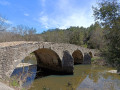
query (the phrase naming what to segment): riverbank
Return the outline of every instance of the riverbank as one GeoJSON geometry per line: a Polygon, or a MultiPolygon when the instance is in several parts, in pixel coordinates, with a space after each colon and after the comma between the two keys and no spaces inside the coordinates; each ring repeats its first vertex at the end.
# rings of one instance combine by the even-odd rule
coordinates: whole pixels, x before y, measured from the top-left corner
{"type": "Polygon", "coordinates": [[[1,82],[0,83],[0,90],[16,90],[12,88],[1,82]]]}
{"type": "Polygon", "coordinates": [[[104,66],[108,66],[108,64],[106,62],[104,58],[97,56],[91,59],[92,63],[92,64],[97,65],[104,66]]]}
{"type": "MultiPolygon", "coordinates": [[[[103,57],[98,56],[91,59],[93,65],[97,65],[102,66],[113,67],[109,65],[103,57]]],[[[115,73],[120,75],[120,71],[119,73],[117,69],[113,69],[115,70],[110,70],[107,72],[111,73],[115,73]]]]}

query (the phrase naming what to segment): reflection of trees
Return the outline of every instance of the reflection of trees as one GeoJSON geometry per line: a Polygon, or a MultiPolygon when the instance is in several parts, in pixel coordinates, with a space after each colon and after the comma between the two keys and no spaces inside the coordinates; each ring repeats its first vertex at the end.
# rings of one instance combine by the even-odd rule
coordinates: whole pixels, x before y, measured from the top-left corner
{"type": "Polygon", "coordinates": [[[102,75],[104,76],[103,77],[106,79],[109,77],[111,77],[112,80],[116,79],[120,80],[120,75],[110,73],[106,73],[102,75]]]}
{"type": "Polygon", "coordinates": [[[89,79],[93,80],[94,83],[97,83],[100,77],[100,73],[99,72],[101,71],[96,70],[97,67],[92,66],[90,69],[88,74],[89,78],[89,79]]]}
{"type": "MultiPolygon", "coordinates": [[[[38,86],[34,88],[29,89],[32,90],[38,88],[39,88],[38,90],[42,88],[44,87],[42,86],[46,86],[46,88],[50,88],[50,90],[76,90],[77,87],[80,86],[81,83],[89,79],[91,79],[90,81],[93,83],[97,83],[100,78],[102,77],[106,79],[111,76],[112,77],[113,77],[120,79],[120,77],[118,78],[118,76],[117,75],[113,76],[113,74],[107,73],[104,71],[107,70],[106,68],[98,66],[82,65],[78,66],[75,66],[75,68],[74,75],[67,76],[61,77],[62,76],[58,77],[60,76],[56,77],[52,77],[42,78],[33,83],[34,85],[32,86],[38,86]]],[[[112,83],[105,81],[107,82],[103,82],[103,84],[106,83],[105,85],[108,86],[110,85],[111,86],[104,89],[103,90],[112,90],[108,88],[114,88],[114,84],[110,84],[112,83]]],[[[104,88],[104,86],[102,87],[104,88]]]]}
{"type": "Polygon", "coordinates": [[[92,81],[93,80],[94,83],[97,83],[99,79],[100,78],[99,73],[95,72],[90,73],[92,72],[89,73],[89,77],[92,81]]]}
{"type": "Polygon", "coordinates": [[[74,83],[75,81],[74,86],[75,88],[81,84],[87,76],[87,74],[83,73],[82,74],[82,75],[78,77],[76,77],[74,83]]]}
{"type": "Polygon", "coordinates": [[[106,70],[106,68],[103,67],[100,67],[100,66],[95,66],[95,67],[93,66],[93,67],[92,66],[90,70],[88,75],[89,75],[89,77],[91,80],[93,80],[94,83],[97,83],[100,78],[103,77],[104,79],[108,79],[108,77],[111,77],[111,79],[115,80],[114,79],[119,79],[120,80],[120,76],[116,74],[108,73],[107,72],[110,69],[106,70]],[[106,70],[106,71],[105,71],[106,70]]]}
{"type": "Polygon", "coordinates": [[[104,70],[104,68],[99,66],[97,67],[98,66],[94,66],[92,67],[91,68],[91,69],[89,73],[89,77],[92,81],[93,80],[94,83],[97,83],[101,76],[102,77],[106,79],[110,76],[105,74],[107,73],[104,73],[105,68],[104,70]]]}
{"type": "Polygon", "coordinates": [[[69,81],[66,85],[66,90],[76,90],[76,89],[84,80],[87,76],[87,74],[83,72],[83,74],[82,72],[80,76],[76,76],[72,78],[73,79],[69,81]]]}
{"type": "MultiPolygon", "coordinates": [[[[108,73],[106,72],[110,69],[104,67],[96,66],[89,66],[91,67],[87,66],[85,67],[88,67],[84,69],[85,65],[83,68],[82,66],[83,70],[81,69],[79,69],[83,71],[80,76],[74,78],[73,86],[76,88],[84,81],[87,76],[90,78],[88,79],[91,79],[94,83],[98,83],[98,80],[101,78],[108,79],[109,77],[114,80],[115,79],[119,79],[120,81],[120,76],[116,74],[108,73]]],[[[114,88],[115,88],[113,83],[109,82],[105,82],[110,85],[105,85],[110,87],[107,87],[112,90],[114,90],[114,88]]]]}

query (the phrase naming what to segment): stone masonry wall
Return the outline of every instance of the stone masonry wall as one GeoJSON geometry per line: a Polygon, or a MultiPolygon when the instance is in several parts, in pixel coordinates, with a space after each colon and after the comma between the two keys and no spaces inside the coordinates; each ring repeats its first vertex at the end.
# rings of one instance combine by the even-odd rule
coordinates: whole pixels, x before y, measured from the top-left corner
{"type": "MultiPolygon", "coordinates": [[[[28,55],[33,52],[39,49],[40,48],[47,48],[52,50],[56,52],[62,62],[63,62],[65,63],[61,66],[69,68],[69,67],[72,69],[67,71],[73,72],[74,58],[73,60],[72,53],[76,50],[80,50],[83,54],[84,57],[84,53],[88,53],[90,52],[94,55],[96,51],[97,50],[93,50],[89,49],[74,45],[70,44],[59,43],[45,42],[26,42],[22,41],[24,42],[17,42],[20,44],[14,44],[16,45],[11,44],[14,42],[10,42],[9,43],[7,41],[7,44],[3,43],[4,44],[0,43],[0,78],[3,78],[10,77],[11,74],[15,68],[21,61],[22,60],[28,55]],[[8,44],[10,43],[10,45],[8,44]],[[68,52],[65,52],[66,51],[68,52]]],[[[61,69],[63,69],[62,67],[61,69]]]]}

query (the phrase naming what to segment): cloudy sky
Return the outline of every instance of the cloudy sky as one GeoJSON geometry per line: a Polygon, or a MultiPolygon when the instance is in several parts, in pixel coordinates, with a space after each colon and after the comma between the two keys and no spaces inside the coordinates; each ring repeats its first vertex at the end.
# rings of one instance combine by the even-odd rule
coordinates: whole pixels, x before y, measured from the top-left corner
{"type": "Polygon", "coordinates": [[[0,0],[0,15],[8,19],[6,22],[12,24],[13,26],[18,25],[25,25],[31,27],[35,27],[37,30],[37,32],[41,32],[45,30],[55,28],[59,28],[63,29],[67,28],[71,26],[82,26],[87,27],[91,25],[94,21],[92,9],[91,7],[96,5],[97,0],[0,0]]]}

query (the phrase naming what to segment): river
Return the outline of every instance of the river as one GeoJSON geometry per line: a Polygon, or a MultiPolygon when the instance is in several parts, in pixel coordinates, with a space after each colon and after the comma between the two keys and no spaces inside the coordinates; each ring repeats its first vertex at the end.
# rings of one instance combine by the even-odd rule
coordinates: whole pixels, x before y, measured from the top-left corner
{"type": "MultiPolygon", "coordinates": [[[[74,75],[57,75],[47,74],[47,72],[45,72],[41,71],[39,77],[35,78],[37,70],[37,69],[36,65],[30,65],[32,66],[26,67],[25,66],[24,70],[26,73],[31,72],[31,74],[27,76],[27,79],[24,83],[23,86],[28,88],[29,86],[29,90],[120,90],[120,75],[116,74],[110,73],[108,71],[113,69],[114,68],[100,66],[92,65],[75,65],[74,68],[74,75]]],[[[22,72],[22,68],[18,68],[16,69],[15,69],[12,75],[14,76],[20,72],[22,72]]],[[[32,63],[33,64],[34,61],[33,60],[29,60],[29,64],[31,61],[32,63]]],[[[27,74],[23,74],[23,77],[25,77],[26,75],[27,74]]],[[[35,62],[34,64],[36,64],[35,62]]]]}

